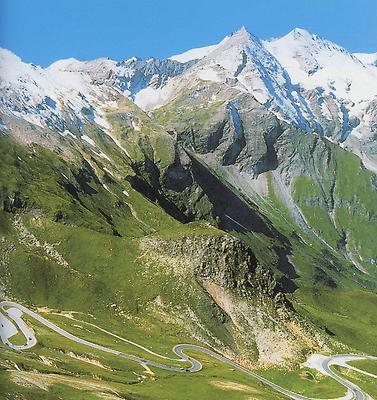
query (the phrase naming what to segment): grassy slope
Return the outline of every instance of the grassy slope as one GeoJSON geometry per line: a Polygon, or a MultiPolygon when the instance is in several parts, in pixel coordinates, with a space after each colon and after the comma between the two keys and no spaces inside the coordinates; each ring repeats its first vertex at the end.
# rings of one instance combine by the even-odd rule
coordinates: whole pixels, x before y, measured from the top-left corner
{"type": "MultiPolygon", "coordinates": [[[[60,310],[71,310],[93,314],[97,325],[136,341],[143,337],[143,344],[168,354],[172,346],[179,341],[191,341],[185,330],[155,317],[146,307],[160,294],[167,301],[177,301],[171,295],[174,282],[156,281],[145,282],[141,263],[137,261],[140,255],[137,238],[164,228],[157,236],[170,239],[189,232],[197,234],[218,234],[213,229],[200,225],[183,227],[132,189],[124,181],[103,176],[113,195],[92,178],[89,184],[97,193],[89,195],[80,191],[75,199],[57,184],[63,173],[68,177],[77,172],[77,167],[40,148],[34,154],[3,139],[0,147],[2,166],[8,166],[0,169],[3,197],[19,190],[28,210],[37,218],[27,217],[23,221],[40,240],[57,243],[56,247],[77,273],[65,269],[48,259],[39,251],[29,251],[17,243],[11,215],[0,212],[0,231],[17,247],[9,254],[11,270],[5,270],[3,276],[11,277],[6,282],[9,291],[26,304],[34,304],[60,310]],[[110,204],[117,205],[120,197],[122,201],[110,221],[99,210],[107,210],[110,204]],[[62,211],[64,224],[52,222],[58,211],[62,211]],[[112,229],[116,229],[123,237],[112,236],[112,229]],[[131,194],[128,198],[121,195],[124,188],[131,194]],[[112,308],[112,304],[121,304],[121,308],[112,308]]],[[[110,383],[110,388],[122,395],[137,399],[163,399],[180,397],[190,399],[193,393],[201,398],[212,399],[226,394],[227,398],[242,399],[250,397],[250,393],[213,387],[213,380],[227,380],[250,384],[250,380],[221,366],[206,368],[198,375],[187,377],[157,371],[157,382],[149,378],[140,383],[135,373],[142,374],[139,367],[98,354],[92,355],[119,371],[115,375],[76,360],[64,353],[70,349],[84,355],[88,351],[70,343],[62,343],[62,339],[36,326],[40,331],[41,344],[29,354],[2,352],[2,370],[10,368],[10,360],[25,368],[57,373],[55,367],[48,367],[37,359],[42,354],[63,365],[59,375],[72,379],[71,387],[56,383],[48,394],[42,390],[17,386],[17,390],[28,398],[57,398],[63,394],[65,398],[92,398],[91,390],[77,391],[75,381],[79,375],[90,381],[95,375],[110,383]],[[189,393],[183,390],[190,378],[189,393]],[[77,371],[73,378],[70,371],[77,371]]],[[[338,338],[356,349],[363,350],[356,339],[358,327],[363,326],[363,342],[376,349],[371,327],[375,322],[373,315],[364,314],[357,319],[360,307],[374,307],[376,299],[374,294],[345,291],[331,292],[317,287],[317,298],[311,288],[298,291],[294,299],[300,310],[335,334],[338,338]],[[340,311],[355,323],[345,324],[340,311]],[[354,307],[350,308],[348,295],[352,297],[354,307]]],[[[324,397],[342,393],[335,383],[322,380],[314,385],[311,379],[296,382],[294,373],[290,373],[291,384],[305,393],[311,394],[319,389],[324,397]]],[[[294,258],[304,271],[310,270],[317,254],[322,248],[314,241],[311,246],[316,251],[303,250],[301,241],[295,244],[294,258]]],[[[272,199],[274,212],[267,211],[273,223],[292,234],[295,228],[291,220],[286,225],[285,212],[276,199],[272,199]]],[[[0,382],[0,393],[16,398],[15,386],[8,383],[9,372],[1,372],[4,378],[0,382]]],[[[106,335],[102,336],[86,327],[83,335],[109,345],[113,342],[106,335]]],[[[253,382],[252,386],[261,392],[252,397],[267,399],[281,398],[253,382]]],[[[332,237],[329,225],[316,217],[313,222],[320,221],[318,226],[329,241],[332,237]]],[[[50,315],[51,319],[73,330],[80,331],[60,316],[50,315]]],[[[284,382],[285,372],[271,372],[271,377],[284,382]]],[[[265,244],[262,236],[257,247],[262,255],[265,244]]],[[[313,191],[303,191],[303,195],[317,194],[313,191]]],[[[360,231],[364,236],[370,231],[360,231]]],[[[163,163],[167,161],[162,153],[163,163]]],[[[339,221],[343,217],[339,211],[339,221]]],[[[303,282],[308,278],[302,275],[303,282]]]]}
{"type": "Polygon", "coordinates": [[[296,303],[299,310],[308,316],[320,326],[324,327],[342,342],[362,352],[377,355],[377,346],[375,328],[377,321],[375,311],[377,304],[377,296],[374,290],[376,272],[372,260],[377,258],[376,245],[377,226],[375,222],[375,215],[377,211],[377,196],[375,188],[375,175],[363,168],[358,158],[352,154],[333,145],[327,144],[332,150],[332,158],[328,166],[322,170],[318,166],[320,181],[308,176],[298,176],[294,182],[294,189],[293,196],[309,224],[325,241],[342,255],[339,259],[347,270],[353,272],[355,279],[354,285],[338,285],[338,289],[334,290],[318,287],[314,289],[304,284],[302,288],[294,294],[293,299],[296,303]],[[369,275],[362,275],[349,261],[345,262],[340,259],[345,256],[344,236],[347,236],[347,251],[352,253],[357,262],[369,271],[369,275]],[[331,220],[329,211],[326,207],[324,201],[333,195],[334,207],[331,220]],[[326,180],[336,182],[332,193],[326,180]],[[359,284],[370,288],[363,290],[358,289],[359,284]]]}
{"type": "Polygon", "coordinates": [[[308,316],[319,326],[325,328],[341,342],[362,353],[373,355],[377,355],[377,345],[375,331],[375,327],[377,323],[377,316],[375,311],[377,306],[377,294],[356,289],[324,289],[314,290],[310,288],[305,288],[297,291],[294,295],[294,301],[299,311],[308,316]]]}
{"type": "MultiPolygon", "coordinates": [[[[155,279],[151,285],[138,276],[141,265],[134,260],[138,254],[135,240],[119,238],[92,231],[85,228],[74,228],[52,222],[39,222],[33,231],[40,240],[47,239],[52,242],[62,242],[57,247],[78,273],[69,271],[37,254],[31,254],[18,245],[10,257],[13,278],[9,283],[9,292],[17,294],[16,300],[59,310],[80,312],[74,315],[75,321],[48,311],[44,316],[71,332],[86,339],[132,353],[146,356],[142,351],[112,338],[85,322],[91,323],[149,347],[155,351],[170,355],[172,346],[179,342],[192,342],[186,330],[155,318],[152,312],[148,311],[147,303],[151,301],[159,294],[165,302],[172,289],[155,279]],[[104,254],[109,254],[104,264],[104,254]],[[114,310],[112,304],[119,305],[114,310]]],[[[1,352],[3,386],[0,391],[7,398],[12,399],[21,393],[26,399],[43,398],[53,399],[63,395],[65,399],[91,398],[93,391],[108,393],[114,390],[127,398],[142,399],[173,399],[179,396],[189,399],[193,392],[198,396],[214,399],[225,392],[229,398],[245,399],[246,393],[227,389],[216,389],[211,382],[226,381],[242,383],[252,387],[242,389],[253,394],[253,387],[261,393],[264,399],[275,399],[280,398],[258,384],[208,359],[203,372],[188,377],[157,371],[154,378],[138,378],[142,375],[148,377],[139,366],[67,341],[33,321],[29,321],[35,330],[39,343],[30,351],[18,353],[5,350],[1,352]],[[55,378],[48,394],[33,387],[27,388],[8,383],[9,376],[32,380],[42,386],[51,381],[51,372],[55,378]],[[110,371],[73,359],[68,352],[97,361],[111,369],[110,371]],[[4,370],[13,369],[14,363],[26,373],[20,374],[4,370]],[[86,387],[93,383],[100,384],[106,382],[102,390],[86,387]],[[32,369],[50,376],[30,376],[32,369]],[[190,391],[186,390],[188,378],[190,391]],[[54,365],[45,365],[46,360],[54,365]]],[[[204,228],[193,228],[199,234],[204,233],[204,228]]],[[[33,221],[29,221],[27,226],[32,230],[33,221]]],[[[8,233],[8,238],[12,240],[12,232],[8,233]]],[[[163,233],[161,237],[167,237],[168,233],[163,233]]]]}
{"type": "Polygon", "coordinates": [[[376,176],[362,166],[360,159],[351,153],[332,145],[327,144],[332,153],[332,159],[327,169],[319,170],[321,182],[312,177],[304,176],[298,176],[294,183],[294,198],[311,226],[331,245],[344,251],[345,241],[347,242],[347,251],[353,255],[355,260],[371,274],[376,276],[374,264],[377,258],[375,238],[377,234],[377,195],[376,176]],[[334,203],[333,210],[328,209],[324,204],[324,199],[332,197],[334,203]],[[333,189],[329,189],[329,184],[325,184],[327,180],[336,182],[333,189]],[[333,218],[329,218],[332,212],[333,218]]]}
{"type": "MultiPolygon", "coordinates": [[[[127,186],[130,195],[127,199],[139,217],[135,219],[133,213],[124,212],[122,226],[113,221],[115,228],[127,236],[119,237],[110,234],[109,225],[96,208],[115,199],[94,180],[88,183],[98,192],[92,195],[80,192],[77,199],[56,185],[63,172],[68,177],[74,168],[51,153],[38,148],[34,154],[4,139],[1,147],[3,199],[19,191],[23,204],[17,211],[22,214],[22,222],[41,242],[53,243],[55,248],[69,264],[69,269],[55,262],[40,248],[28,248],[18,242],[18,235],[13,225],[13,214],[1,212],[1,235],[6,238],[3,251],[6,256],[1,264],[2,284],[14,299],[28,305],[41,306],[53,309],[79,312],[78,317],[145,345],[156,351],[169,354],[176,343],[192,341],[186,329],[154,317],[155,310],[149,311],[148,306],[159,295],[166,304],[175,299],[171,298],[174,282],[166,282],[158,273],[151,282],[145,279],[145,265],[137,260],[140,254],[137,237],[165,226],[165,231],[158,235],[164,238],[190,234],[219,234],[215,229],[200,225],[184,228],[127,186]],[[65,223],[52,221],[58,209],[62,211],[65,223]],[[82,226],[71,226],[73,218],[82,226]]],[[[3,349],[0,359],[2,371],[0,390],[2,397],[12,399],[21,396],[27,399],[42,398],[95,398],[94,392],[116,392],[128,398],[141,399],[156,398],[176,398],[177,394],[189,398],[193,390],[200,396],[206,393],[207,398],[217,398],[224,390],[212,386],[210,380],[234,379],[234,374],[221,366],[206,368],[206,372],[191,378],[190,391],[185,393],[183,384],[187,378],[157,371],[157,382],[150,378],[142,378],[141,367],[69,342],[31,321],[40,343],[30,351],[18,353],[3,349]],[[98,360],[111,368],[111,372],[70,357],[68,352],[98,360]],[[36,385],[17,385],[9,382],[10,376],[15,379],[14,363],[25,372],[17,379],[31,379],[36,385]],[[90,388],[91,381],[98,382],[98,377],[107,383],[103,389],[90,388]],[[34,369],[49,376],[29,376],[34,369]],[[52,385],[49,392],[37,388],[38,384],[41,388],[52,385]],[[52,372],[57,379],[49,384],[52,372]]],[[[45,316],[81,337],[138,354],[143,352],[115,340],[92,326],[79,321],[75,322],[48,312],[45,316]],[[81,324],[82,328],[74,327],[81,324]]],[[[241,393],[230,391],[229,398],[240,399],[246,397],[241,393]]],[[[263,388],[265,398],[278,398],[263,388]]],[[[109,183],[110,188],[120,190],[115,183],[109,183]]],[[[244,376],[235,379],[245,381],[244,376]]],[[[254,382],[252,386],[261,386],[254,382]]]]}
{"type": "Polygon", "coordinates": [[[355,361],[348,363],[351,365],[355,367],[363,370],[372,374],[377,375],[377,362],[374,360],[357,360],[359,361],[355,361]]]}
{"type": "Polygon", "coordinates": [[[366,392],[373,398],[375,399],[377,396],[377,392],[376,379],[372,377],[369,377],[363,374],[350,370],[346,368],[336,367],[337,371],[340,372],[343,377],[349,380],[357,385],[366,392]]]}

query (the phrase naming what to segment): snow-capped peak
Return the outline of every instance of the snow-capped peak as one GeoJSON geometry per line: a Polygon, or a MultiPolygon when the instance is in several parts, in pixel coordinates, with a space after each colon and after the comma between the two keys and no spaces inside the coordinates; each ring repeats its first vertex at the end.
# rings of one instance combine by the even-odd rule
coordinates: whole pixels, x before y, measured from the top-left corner
{"type": "Polygon", "coordinates": [[[20,58],[11,51],[7,49],[3,48],[0,47],[0,65],[4,65],[4,62],[20,62],[21,60],[20,58]]]}
{"type": "Polygon", "coordinates": [[[171,56],[169,59],[177,61],[183,63],[196,60],[200,60],[207,56],[212,52],[225,41],[229,38],[234,36],[238,39],[235,40],[241,40],[243,39],[248,40],[250,34],[243,25],[241,28],[225,38],[221,42],[217,44],[198,48],[194,48],[186,51],[183,53],[171,56]]]}
{"type": "Polygon", "coordinates": [[[192,68],[200,79],[221,82],[229,82],[243,91],[251,93],[259,102],[275,112],[281,119],[292,121],[305,129],[309,129],[307,122],[303,114],[298,105],[300,95],[293,86],[287,73],[276,59],[264,46],[261,40],[242,27],[242,28],[223,39],[214,50],[192,68]]]}
{"type": "Polygon", "coordinates": [[[48,67],[49,70],[62,71],[77,70],[78,66],[83,64],[82,63],[82,62],[76,59],[71,57],[72,58],[58,60],[50,65],[48,67]]]}
{"type": "Polygon", "coordinates": [[[243,26],[241,28],[227,36],[218,44],[217,48],[221,50],[218,51],[223,51],[232,47],[240,48],[244,48],[251,45],[255,44],[259,44],[262,42],[256,36],[251,33],[243,26]]]}
{"type": "Polygon", "coordinates": [[[105,57],[90,61],[80,61],[73,58],[57,61],[45,69],[25,62],[8,50],[0,49],[0,111],[8,115],[13,115],[42,126],[48,126],[60,132],[68,129],[78,133],[86,122],[96,122],[104,127],[103,110],[115,104],[120,95],[126,96],[147,111],[169,102],[187,88],[197,85],[199,81],[216,82],[239,91],[252,94],[257,101],[281,119],[307,130],[315,130],[326,135],[335,135],[343,141],[351,131],[375,129],[375,105],[377,101],[377,54],[351,54],[343,47],[300,28],[296,28],[283,37],[267,41],[262,41],[242,27],[215,45],[192,49],[164,60],[152,58],[144,60],[135,57],[119,62],[105,57]]]}
{"type": "Polygon", "coordinates": [[[85,123],[95,122],[106,129],[108,125],[103,118],[104,109],[117,105],[116,101],[121,95],[132,98],[141,90],[150,86],[157,88],[164,85],[170,77],[178,75],[185,71],[191,64],[170,60],[159,60],[154,58],[144,61],[135,57],[119,62],[106,58],[101,58],[90,61],[81,61],[71,58],[57,61],[46,68],[25,63],[17,56],[5,49],[0,49],[0,111],[8,115],[12,115],[42,127],[49,127],[59,132],[63,132],[67,129],[74,131],[80,131],[85,123]]]}
{"type": "Polygon", "coordinates": [[[38,70],[36,69],[40,68],[32,64],[27,64],[22,62],[21,58],[19,57],[9,50],[0,47],[0,81],[5,82],[12,82],[25,75],[27,76],[29,71],[38,70]]]}
{"type": "Polygon", "coordinates": [[[283,37],[275,39],[270,40],[268,41],[272,42],[276,40],[284,38],[304,42],[304,41],[308,42],[312,41],[319,40],[325,41],[325,39],[320,38],[318,35],[310,33],[308,30],[301,28],[296,27],[285,35],[283,37]]]}
{"type": "Polygon", "coordinates": [[[147,110],[155,108],[164,104],[174,97],[183,87],[199,80],[216,82],[232,86],[242,91],[250,93],[262,104],[275,113],[282,119],[293,122],[305,129],[310,130],[309,125],[303,115],[306,111],[302,111],[298,105],[300,101],[300,96],[295,87],[291,84],[289,76],[273,55],[267,50],[259,39],[243,27],[225,38],[212,50],[184,74],[174,79],[165,87],[155,90],[148,88],[138,94],[135,99],[136,104],[147,110]]]}
{"type": "Polygon", "coordinates": [[[300,28],[295,28],[286,35],[280,38],[267,41],[264,42],[265,47],[287,68],[289,72],[293,74],[292,79],[299,82],[305,79],[306,77],[314,74],[329,63],[329,58],[333,58],[336,53],[341,54],[347,58],[353,58],[345,49],[338,45],[300,28]]]}
{"type": "Polygon", "coordinates": [[[279,39],[264,42],[265,47],[276,57],[289,74],[293,82],[302,85],[303,88],[310,90],[321,86],[327,93],[346,100],[357,102],[374,97],[377,93],[377,71],[367,67],[357,58],[342,47],[332,42],[301,29],[295,29],[279,39]]]}
{"type": "Polygon", "coordinates": [[[208,54],[198,65],[214,65],[223,67],[223,69],[238,77],[246,65],[247,62],[254,62],[258,61],[258,58],[263,58],[259,61],[275,61],[273,56],[266,51],[261,41],[257,37],[250,33],[242,26],[240,29],[227,36],[217,45],[215,49],[208,54]]]}
{"type": "Polygon", "coordinates": [[[296,27],[290,32],[286,35],[300,36],[302,37],[311,38],[312,36],[312,34],[306,30],[305,29],[296,27]]]}

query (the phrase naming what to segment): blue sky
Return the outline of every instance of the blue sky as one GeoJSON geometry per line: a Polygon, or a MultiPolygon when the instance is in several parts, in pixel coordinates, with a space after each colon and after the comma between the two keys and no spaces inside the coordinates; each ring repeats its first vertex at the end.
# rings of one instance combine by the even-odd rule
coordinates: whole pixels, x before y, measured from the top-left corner
{"type": "Polygon", "coordinates": [[[182,52],[188,49],[216,43],[226,35],[243,25],[251,32],[262,38],[281,36],[295,27],[301,27],[341,44],[351,51],[370,52],[377,52],[377,0],[189,0],[8,0],[0,0],[0,46],[10,49],[26,61],[45,66],[60,58],[74,57],[83,60],[107,56],[119,60],[135,55],[144,58],[152,56],[163,57],[182,52]]]}

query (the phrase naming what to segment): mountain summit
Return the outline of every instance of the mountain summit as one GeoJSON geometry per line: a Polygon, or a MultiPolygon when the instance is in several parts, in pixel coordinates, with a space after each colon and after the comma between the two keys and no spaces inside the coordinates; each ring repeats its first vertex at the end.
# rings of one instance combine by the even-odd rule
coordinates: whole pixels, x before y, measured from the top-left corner
{"type": "Polygon", "coordinates": [[[80,130],[81,123],[93,121],[106,130],[108,125],[104,116],[104,109],[114,106],[120,97],[126,97],[146,111],[154,109],[170,102],[186,89],[202,81],[212,82],[242,92],[250,93],[261,105],[287,123],[292,123],[308,132],[315,132],[337,142],[345,142],[359,154],[364,154],[363,146],[376,133],[377,69],[372,56],[353,55],[337,44],[298,28],[280,38],[263,42],[242,27],[215,45],[191,50],[164,60],[151,59],[141,60],[135,57],[121,62],[105,59],[82,62],[72,59],[58,61],[46,68],[23,63],[19,58],[6,50],[1,50],[0,66],[2,95],[0,109],[4,121],[16,117],[40,126],[54,128],[61,132],[67,130],[80,130]]]}

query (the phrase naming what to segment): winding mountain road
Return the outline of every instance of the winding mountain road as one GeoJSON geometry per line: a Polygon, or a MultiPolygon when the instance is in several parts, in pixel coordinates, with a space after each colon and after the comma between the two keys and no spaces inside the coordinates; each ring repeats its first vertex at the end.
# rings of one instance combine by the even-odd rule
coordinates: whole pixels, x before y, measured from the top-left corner
{"type": "MultiPolygon", "coordinates": [[[[196,351],[210,356],[256,379],[280,393],[294,400],[315,400],[290,391],[279,386],[257,374],[245,368],[225,357],[207,348],[201,346],[190,344],[179,344],[174,347],[173,352],[180,358],[174,359],[170,359],[178,362],[189,363],[191,366],[183,367],[173,366],[133,355],[124,353],[80,338],[66,331],[24,306],[14,302],[8,301],[0,301],[0,338],[5,345],[15,350],[26,350],[36,345],[37,341],[33,332],[22,319],[22,314],[25,314],[62,336],[77,343],[102,351],[116,355],[138,363],[142,365],[146,365],[174,372],[189,372],[193,373],[201,370],[202,366],[201,362],[185,354],[186,351],[196,351]],[[21,332],[25,337],[25,344],[21,345],[14,345],[8,339],[18,332],[21,332]]],[[[339,400],[373,400],[370,396],[353,383],[336,374],[330,367],[335,365],[350,368],[369,376],[375,377],[374,375],[346,364],[351,361],[367,359],[372,360],[377,360],[377,357],[373,357],[364,355],[336,355],[327,357],[323,356],[319,356],[313,366],[323,373],[333,378],[347,389],[347,394],[339,400]]],[[[164,359],[168,357],[161,356],[142,346],[117,336],[117,337],[142,349],[149,353],[164,359]]]]}

